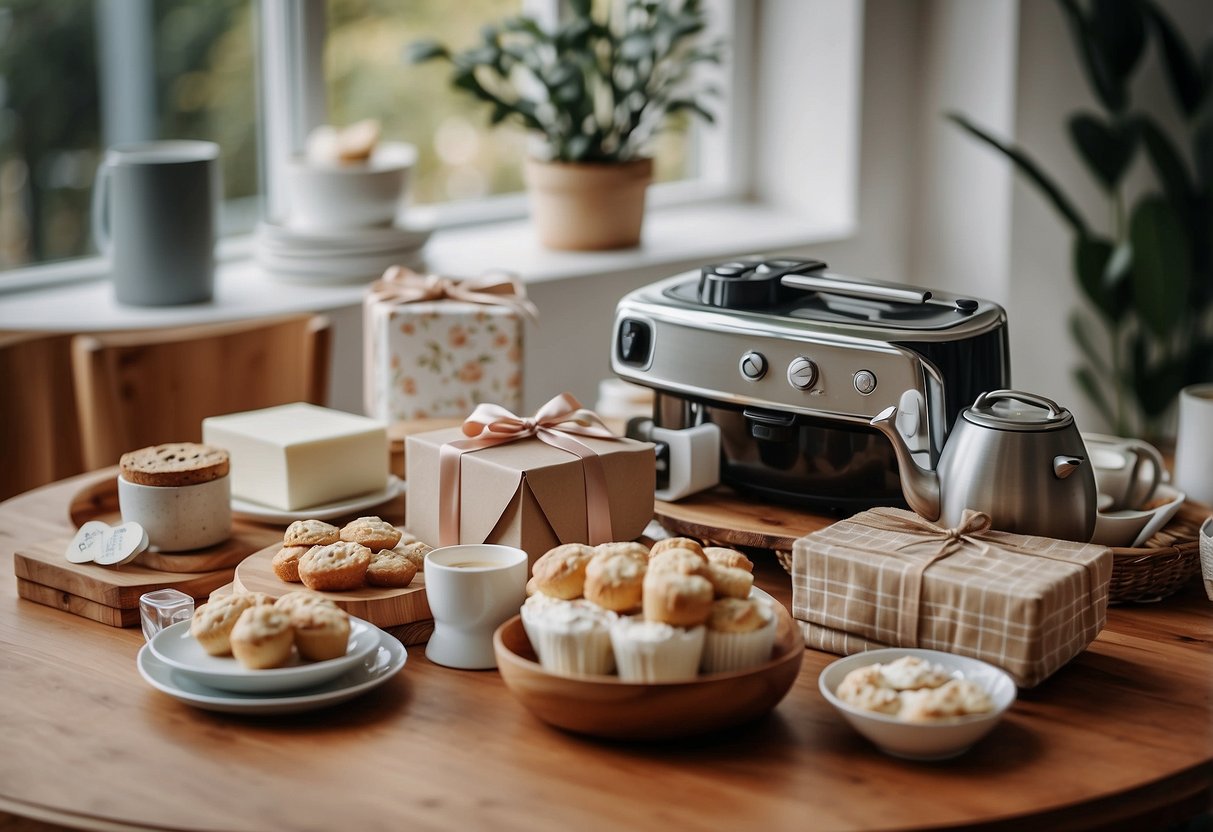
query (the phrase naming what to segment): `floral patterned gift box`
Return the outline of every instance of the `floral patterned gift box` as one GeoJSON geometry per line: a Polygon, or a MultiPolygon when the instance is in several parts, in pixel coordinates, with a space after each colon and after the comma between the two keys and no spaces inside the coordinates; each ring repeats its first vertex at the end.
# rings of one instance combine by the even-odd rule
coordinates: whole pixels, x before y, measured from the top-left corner
{"type": "Polygon", "coordinates": [[[371,288],[364,305],[365,371],[365,408],[368,415],[386,421],[463,416],[479,403],[492,402],[516,410],[522,401],[522,371],[525,319],[534,319],[536,311],[516,277],[499,273],[463,280],[419,273],[398,266],[390,268],[371,288]]]}

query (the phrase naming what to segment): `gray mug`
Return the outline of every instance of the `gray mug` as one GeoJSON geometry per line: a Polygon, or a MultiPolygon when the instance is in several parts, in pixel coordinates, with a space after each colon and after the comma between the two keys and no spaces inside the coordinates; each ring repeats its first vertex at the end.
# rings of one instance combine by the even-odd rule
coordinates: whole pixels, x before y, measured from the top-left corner
{"type": "Polygon", "coordinates": [[[109,257],[116,298],[121,303],[140,306],[162,306],[210,301],[214,293],[216,222],[220,192],[219,146],[211,141],[156,141],[110,148],[98,170],[94,188],[92,216],[93,233],[100,250],[109,257]]]}

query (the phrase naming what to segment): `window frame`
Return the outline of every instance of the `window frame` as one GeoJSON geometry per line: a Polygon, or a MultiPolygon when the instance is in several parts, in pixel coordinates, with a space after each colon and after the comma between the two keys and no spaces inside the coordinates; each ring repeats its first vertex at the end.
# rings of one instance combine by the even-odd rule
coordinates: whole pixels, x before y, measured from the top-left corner
{"type": "MultiPolygon", "coordinates": [[[[325,0],[261,0],[262,89],[266,105],[262,110],[265,157],[261,165],[267,217],[282,218],[286,201],[284,171],[286,158],[302,152],[308,132],[327,121],[326,92],[323,62],[326,24],[325,0]]],[[[745,116],[737,109],[747,98],[735,93],[748,88],[753,26],[753,5],[735,0],[705,0],[710,22],[704,38],[728,40],[727,60],[722,70],[712,72],[712,81],[722,92],[712,103],[717,117],[715,128],[702,131],[697,142],[699,175],[692,179],[656,184],[649,188],[649,205],[664,206],[740,197],[747,192],[749,184],[744,178],[743,149],[745,116]]],[[[470,200],[416,206],[410,210],[410,224],[428,228],[456,227],[525,217],[528,209],[525,191],[470,200]]],[[[547,26],[558,20],[562,6],[559,0],[522,0],[523,11],[547,26]]]]}

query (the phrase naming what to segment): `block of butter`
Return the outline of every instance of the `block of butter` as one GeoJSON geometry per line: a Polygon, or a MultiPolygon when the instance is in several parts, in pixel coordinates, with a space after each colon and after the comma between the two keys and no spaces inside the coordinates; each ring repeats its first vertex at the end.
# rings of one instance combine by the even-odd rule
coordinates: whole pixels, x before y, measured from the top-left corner
{"type": "Polygon", "coordinates": [[[231,496],[285,511],[300,510],[387,488],[388,448],[385,424],[373,419],[303,403],[298,403],[203,419],[203,442],[229,451],[231,496]]]}

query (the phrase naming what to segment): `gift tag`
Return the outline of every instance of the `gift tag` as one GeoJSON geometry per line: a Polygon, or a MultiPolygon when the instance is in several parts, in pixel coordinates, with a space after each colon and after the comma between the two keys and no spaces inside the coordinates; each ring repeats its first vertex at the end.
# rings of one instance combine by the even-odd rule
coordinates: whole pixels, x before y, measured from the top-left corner
{"type": "Polygon", "coordinates": [[[93,560],[100,565],[121,565],[129,562],[148,547],[149,543],[147,533],[139,523],[129,522],[111,528],[105,533],[102,551],[93,560]]]}
{"type": "Polygon", "coordinates": [[[112,528],[102,521],[92,520],[84,523],[68,545],[65,556],[70,563],[85,563],[93,561],[104,551],[104,542],[105,534],[112,528]]]}

